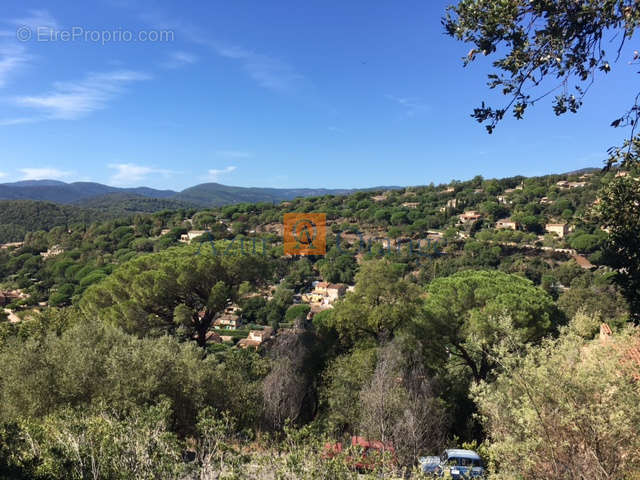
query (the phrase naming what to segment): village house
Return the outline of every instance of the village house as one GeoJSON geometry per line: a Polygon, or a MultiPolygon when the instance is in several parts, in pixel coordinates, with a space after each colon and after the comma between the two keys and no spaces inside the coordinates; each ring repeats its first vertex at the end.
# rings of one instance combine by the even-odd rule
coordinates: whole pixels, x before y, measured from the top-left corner
{"type": "Polygon", "coordinates": [[[214,327],[222,329],[235,330],[241,325],[241,321],[239,316],[231,314],[222,314],[214,320],[214,327]]]}
{"type": "Polygon", "coordinates": [[[564,238],[565,236],[568,232],[568,225],[565,223],[550,223],[546,224],[545,229],[548,233],[554,233],[560,237],[560,238],[564,238]]]}
{"type": "Polygon", "coordinates": [[[161,230],[160,233],[161,236],[167,235],[171,230],[172,229],[165,228],[161,230]]]}
{"type": "Polygon", "coordinates": [[[539,203],[542,205],[548,205],[553,203],[553,201],[548,198],[549,197],[545,196],[541,198],[539,203]]]}
{"type": "Polygon", "coordinates": [[[8,291],[0,291],[0,308],[11,303],[16,300],[24,299],[29,297],[29,295],[18,290],[12,290],[8,291]]]}
{"type": "Polygon", "coordinates": [[[213,325],[214,327],[227,330],[235,330],[242,325],[242,320],[239,314],[241,308],[234,304],[229,304],[219,316],[214,320],[213,325]]]}
{"type": "Polygon", "coordinates": [[[555,184],[560,188],[563,189],[567,189],[580,188],[584,187],[588,184],[584,181],[578,182],[560,181],[555,184]]]}
{"type": "MultiPolygon", "coordinates": [[[[206,332],[205,337],[205,342],[208,344],[218,343],[222,343],[223,342],[222,338],[218,333],[211,330],[210,330],[206,332]]],[[[194,339],[196,338],[194,334],[194,339]]]]}
{"type": "Polygon", "coordinates": [[[496,228],[499,229],[508,229],[517,230],[518,226],[517,222],[513,221],[509,218],[505,218],[507,219],[502,219],[497,221],[496,224],[496,228]]]}
{"type": "Polygon", "coordinates": [[[376,195],[371,197],[371,199],[375,202],[379,202],[384,201],[387,199],[387,195],[386,194],[382,194],[380,195],[376,195]]]}
{"type": "Polygon", "coordinates": [[[41,252],[39,255],[45,259],[51,258],[61,254],[64,253],[64,249],[59,245],[55,245],[51,247],[45,252],[41,252]]]}
{"type": "Polygon", "coordinates": [[[338,299],[345,295],[348,287],[344,284],[334,284],[326,282],[317,282],[311,292],[302,295],[302,300],[311,304],[315,304],[326,305],[330,305],[338,299]]]}
{"type": "Polygon", "coordinates": [[[454,198],[447,201],[445,206],[441,207],[440,210],[441,212],[445,212],[448,208],[451,208],[452,209],[457,207],[458,203],[457,199],[455,198],[454,198]]]}
{"type": "Polygon", "coordinates": [[[449,187],[438,193],[444,194],[453,193],[455,192],[455,188],[453,187],[449,187]]]}
{"type": "Polygon", "coordinates": [[[268,339],[272,336],[273,332],[272,327],[266,327],[262,330],[251,330],[248,335],[247,338],[239,340],[237,344],[238,348],[249,348],[247,347],[257,348],[268,339]]]}
{"type": "Polygon", "coordinates": [[[223,313],[218,316],[214,321],[214,327],[221,329],[235,330],[240,327],[242,323],[239,314],[238,316],[239,307],[235,305],[230,305],[226,307],[223,313]]]}
{"type": "Polygon", "coordinates": [[[7,249],[15,247],[22,247],[24,243],[25,242],[9,242],[11,243],[7,243],[0,245],[0,249],[7,249]]]}
{"type": "Polygon", "coordinates": [[[464,224],[476,222],[482,218],[482,214],[476,211],[468,211],[461,214],[459,216],[460,222],[464,224]]]}
{"type": "Polygon", "coordinates": [[[194,239],[207,233],[207,231],[205,230],[192,230],[185,233],[187,234],[182,234],[180,238],[180,242],[187,243],[189,243],[194,239]]]}
{"type": "Polygon", "coordinates": [[[497,199],[498,203],[505,204],[511,204],[512,202],[508,200],[506,196],[502,195],[498,196],[497,195],[497,199]]]}
{"type": "Polygon", "coordinates": [[[325,296],[313,290],[310,292],[301,294],[301,298],[302,302],[308,303],[312,305],[315,304],[321,304],[324,300],[325,296]]]}
{"type": "Polygon", "coordinates": [[[333,302],[346,294],[347,290],[347,286],[343,284],[329,284],[326,290],[327,294],[327,298],[330,303],[334,303],[333,302]]]}
{"type": "Polygon", "coordinates": [[[403,207],[408,208],[414,209],[418,207],[419,206],[419,202],[405,202],[401,204],[403,207]]]}

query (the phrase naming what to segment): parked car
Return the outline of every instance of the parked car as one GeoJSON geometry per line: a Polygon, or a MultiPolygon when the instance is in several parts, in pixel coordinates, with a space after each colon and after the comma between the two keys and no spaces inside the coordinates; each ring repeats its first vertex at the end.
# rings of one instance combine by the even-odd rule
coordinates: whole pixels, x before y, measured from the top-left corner
{"type": "MultiPolygon", "coordinates": [[[[398,464],[393,446],[379,441],[370,441],[362,437],[354,436],[351,439],[351,445],[354,451],[358,451],[360,453],[347,455],[346,459],[350,467],[361,472],[377,470],[385,461],[390,461],[393,465],[398,464]]],[[[339,442],[332,444],[325,444],[322,457],[326,459],[333,458],[343,452],[343,444],[339,442]]]]}
{"type": "Polygon", "coordinates": [[[481,457],[475,452],[470,450],[456,449],[448,449],[440,456],[422,457],[418,460],[424,473],[430,473],[436,477],[442,477],[448,472],[453,479],[464,479],[484,477],[485,471],[481,457]]]}

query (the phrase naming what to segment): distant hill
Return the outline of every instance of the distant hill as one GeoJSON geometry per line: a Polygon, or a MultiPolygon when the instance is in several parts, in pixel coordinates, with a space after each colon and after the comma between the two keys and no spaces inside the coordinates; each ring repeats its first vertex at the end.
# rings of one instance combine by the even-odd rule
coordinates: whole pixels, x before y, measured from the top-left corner
{"type": "MultiPolygon", "coordinates": [[[[123,208],[132,212],[132,205],[144,206],[143,211],[156,211],[154,205],[159,210],[166,208],[181,208],[187,206],[207,207],[246,202],[278,202],[298,197],[319,196],[330,194],[338,195],[353,193],[355,189],[295,189],[236,187],[213,183],[205,183],[188,188],[180,192],[169,190],[159,190],[147,187],[121,188],[90,182],[80,182],[68,183],[52,180],[38,180],[0,184],[0,200],[34,200],[104,208],[108,207],[123,208]],[[172,202],[142,202],[133,198],[162,199],[172,202]]],[[[375,187],[377,188],[396,188],[400,187],[375,187]]]]}
{"type": "Polygon", "coordinates": [[[129,193],[151,198],[168,198],[174,196],[177,192],[169,190],[158,190],[146,187],[128,188],[118,188],[92,182],[81,182],[67,183],[50,180],[40,180],[38,181],[25,181],[0,184],[0,200],[36,200],[67,204],[113,193],[129,193]]]}
{"type": "Polygon", "coordinates": [[[130,193],[118,192],[80,200],[73,203],[74,205],[86,208],[101,210],[107,210],[115,214],[117,210],[124,214],[133,213],[151,213],[163,210],[175,210],[183,208],[195,208],[197,205],[169,198],[151,198],[144,196],[130,193]]]}
{"type": "Polygon", "coordinates": [[[222,205],[246,202],[278,202],[287,200],[291,200],[298,197],[320,196],[329,194],[338,195],[353,193],[354,189],[290,189],[268,188],[235,187],[214,183],[204,183],[184,190],[175,196],[174,199],[201,206],[218,206],[222,205]]]}

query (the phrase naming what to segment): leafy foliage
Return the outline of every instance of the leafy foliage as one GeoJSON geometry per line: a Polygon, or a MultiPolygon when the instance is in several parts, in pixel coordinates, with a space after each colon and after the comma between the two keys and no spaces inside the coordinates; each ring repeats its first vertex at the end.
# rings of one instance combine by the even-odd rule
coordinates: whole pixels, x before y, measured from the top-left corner
{"type": "Polygon", "coordinates": [[[495,344],[507,337],[513,344],[521,345],[536,342],[556,328],[560,317],[550,296],[527,279],[495,271],[464,271],[445,278],[437,279],[428,286],[424,308],[425,318],[422,327],[435,346],[444,350],[461,361],[469,368],[477,382],[487,378],[493,365],[492,350],[495,344]]]}
{"type": "Polygon", "coordinates": [[[573,327],[557,340],[549,340],[529,349],[526,356],[505,356],[501,362],[503,370],[494,383],[477,386],[473,391],[485,420],[489,438],[489,450],[498,473],[491,478],[527,478],[545,479],[582,478],[604,479],[609,478],[633,478],[640,470],[639,459],[640,445],[637,433],[640,423],[637,406],[640,396],[637,382],[630,381],[630,375],[637,370],[637,365],[628,363],[624,358],[629,349],[637,345],[638,336],[631,334],[612,339],[608,342],[586,339],[579,334],[581,330],[573,327]]]}
{"type": "MultiPolygon", "coordinates": [[[[527,108],[551,93],[558,92],[552,107],[556,115],[577,111],[592,82],[600,72],[607,73],[611,70],[612,57],[617,60],[626,41],[633,36],[640,20],[640,15],[633,0],[575,2],[571,0],[525,2],[517,0],[504,1],[497,3],[491,0],[463,0],[450,8],[443,22],[448,35],[474,45],[464,60],[466,65],[474,61],[479,54],[490,55],[499,52],[505,54],[493,63],[496,72],[488,75],[489,88],[498,88],[511,99],[505,107],[495,108],[483,104],[474,110],[473,117],[480,122],[486,122],[486,127],[490,134],[509,109],[515,118],[522,119],[527,108]],[[617,48],[612,56],[604,50],[609,34],[617,48]]],[[[623,119],[613,122],[617,126],[623,119]]]]}

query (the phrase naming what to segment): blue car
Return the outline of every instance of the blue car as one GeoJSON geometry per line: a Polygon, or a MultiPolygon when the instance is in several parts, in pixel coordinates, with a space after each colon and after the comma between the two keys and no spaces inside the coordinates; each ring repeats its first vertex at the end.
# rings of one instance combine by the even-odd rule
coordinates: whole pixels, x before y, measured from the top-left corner
{"type": "Polygon", "coordinates": [[[481,457],[475,452],[470,450],[456,449],[448,449],[439,457],[435,456],[429,457],[421,457],[419,460],[423,472],[430,473],[436,477],[442,477],[448,472],[453,479],[467,479],[484,477],[485,472],[481,457]]]}

